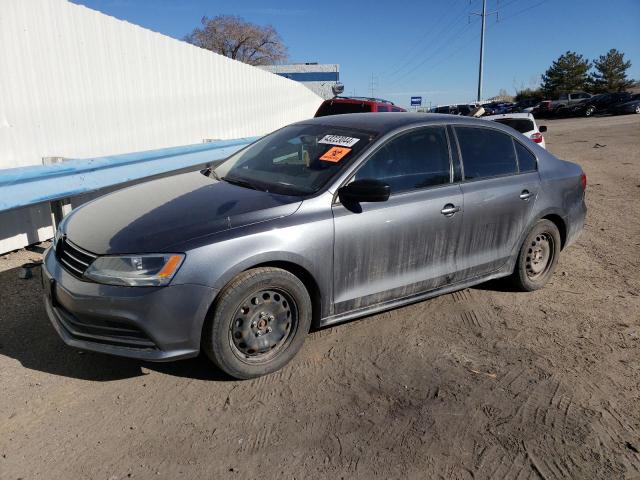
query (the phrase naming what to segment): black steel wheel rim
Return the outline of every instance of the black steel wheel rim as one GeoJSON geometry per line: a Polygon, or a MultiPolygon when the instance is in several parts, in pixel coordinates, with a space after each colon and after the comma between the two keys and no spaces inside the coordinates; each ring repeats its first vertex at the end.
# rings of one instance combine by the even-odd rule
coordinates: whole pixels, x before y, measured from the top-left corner
{"type": "Polygon", "coordinates": [[[532,240],[527,251],[525,268],[528,278],[532,280],[537,280],[546,275],[552,263],[553,258],[555,254],[555,244],[553,236],[546,232],[536,235],[532,240]]]}
{"type": "Polygon", "coordinates": [[[238,358],[247,363],[258,364],[268,362],[285,349],[292,339],[298,326],[298,310],[296,304],[291,295],[283,290],[272,288],[257,291],[245,297],[236,310],[229,326],[229,338],[231,349],[238,358]]]}

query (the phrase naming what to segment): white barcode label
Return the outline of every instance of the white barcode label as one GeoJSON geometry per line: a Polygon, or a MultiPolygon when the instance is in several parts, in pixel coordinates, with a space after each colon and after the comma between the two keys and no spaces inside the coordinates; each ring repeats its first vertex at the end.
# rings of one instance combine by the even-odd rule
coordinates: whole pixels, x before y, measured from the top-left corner
{"type": "Polygon", "coordinates": [[[358,138],[336,135],[325,135],[318,143],[328,144],[333,145],[347,147],[349,148],[356,144],[359,140],[358,138]]]}

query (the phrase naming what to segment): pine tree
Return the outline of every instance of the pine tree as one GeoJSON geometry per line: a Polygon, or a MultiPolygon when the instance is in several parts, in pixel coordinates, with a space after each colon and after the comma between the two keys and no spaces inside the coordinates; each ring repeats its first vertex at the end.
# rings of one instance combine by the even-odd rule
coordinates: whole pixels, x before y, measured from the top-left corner
{"type": "Polygon", "coordinates": [[[593,89],[599,92],[610,92],[623,91],[633,86],[633,82],[628,79],[625,72],[630,68],[632,62],[624,60],[624,53],[620,52],[615,49],[611,49],[608,53],[599,57],[594,63],[595,71],[592,76],[593,89]]]}
{"type": "Polygon", "coordinates": [[[568,51],[560,56],[542,76],[542,89],[546,95],[555,98],[561,93],[566,93],[578,90],[585,90],[589,84],[589,77],[588,73],[591,67],[590,62],[575,52],[568,51]]]}

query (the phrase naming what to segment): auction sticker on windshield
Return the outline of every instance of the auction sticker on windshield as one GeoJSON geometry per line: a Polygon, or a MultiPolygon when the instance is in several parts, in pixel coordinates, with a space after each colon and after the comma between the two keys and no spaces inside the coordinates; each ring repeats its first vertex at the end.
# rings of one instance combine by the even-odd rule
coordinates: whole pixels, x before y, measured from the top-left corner
{"type": "Polygon", "coordinates": [[[319,160],[331,162],[336,163],[338,162],[351,151],[351,148],[335,147],[335,146],[331,148],[319,158],[319,160]]]}
{"type": "Polygon", "coordinates": [[[334,135],[326,135],[317,143],[321,143],[346,147],[353,147],[359,140],[359,138],[350,137],[346,136],[334,135]]]}

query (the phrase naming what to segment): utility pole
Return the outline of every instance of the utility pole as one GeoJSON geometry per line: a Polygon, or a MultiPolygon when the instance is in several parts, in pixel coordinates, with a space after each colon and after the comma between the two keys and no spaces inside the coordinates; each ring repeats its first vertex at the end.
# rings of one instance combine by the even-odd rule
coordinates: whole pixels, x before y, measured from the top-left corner
{"type": "Polygon", "coordinates": [[[478,84],[477,97],[477,101],[480,102],[482,98],[482,91],[483,69],[484,45],[485,32],[486,14],[486,0],[483,0],[482,12],[481,17],[481,39],[480,48],[479,71],[478,84]]]}
{"type": "Polygon", "coordinates": [[[496,11],[486,13],[486,0],[483,0],[482,9],[482,13],[473,13],[473,15],[477,15],[481,17],[481,34],[480,49],[479,68],[478,83],[477,96],[477,100],[479,103],[482,99],[483,68],[484,46],[485,36],[486,16],[499,13],[496,11]]]}
{"type": "Polygon", "coordinates": [[[377,90],[378,86],[378,77],[374,75],[373,71],[371,75],[370,88],[370,93],[371,93],[370,97],[373,98],[374,96],[374,91],[377,90]]]}

